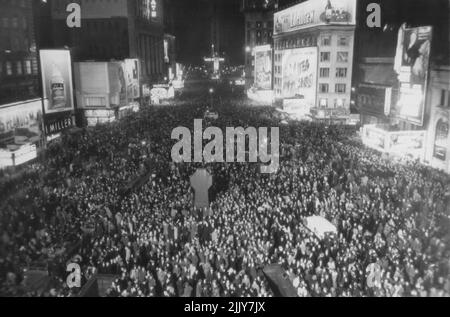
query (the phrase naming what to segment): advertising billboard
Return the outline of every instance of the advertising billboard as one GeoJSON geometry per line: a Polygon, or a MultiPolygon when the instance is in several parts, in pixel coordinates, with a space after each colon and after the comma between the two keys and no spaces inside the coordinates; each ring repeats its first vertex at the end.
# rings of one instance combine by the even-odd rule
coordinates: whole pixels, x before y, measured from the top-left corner
{"type": "Polygon", "coordinates": [[[283,51],[282,64],[282,92],[283,98],[299,98],[304,99],[306,105],[315,106],[316,102],[317,83],[318,51],[317,47],[309,47],[305,48],[292,49],[283,51]]]}
{"type": "Polygon", "coordinates": [[[432,27],[428,26],[407,29],[402,26],[399,32],[395,69],[399,76],[399,88],[398,101],[392,108],[393,115],[399,118],[421,126],[423,125],[428,78],[432,35],[432,27]]]}
{"type": "Polygon", "coordinates": [[[131,102],[140,97],[140,93],[139,72],[139,60],[137,59],[126,59],[125,62],[125,77],[127,88],[127,93],[128,101],[131,102]]]}
{"type": "Polygon", "coordinates": [[[263,90],[271,90],[272,86],[272,51],[270,45],[261,46],[255,47],[255,88],[263,90]]]}
{"type": "Polygon", "coordinates": [[[43,98],[47,100],[44,111],[46,115],[49,114],[63,112],[73,111],[74,109],[72,73],[71,56],[69,50],[40,50],[40,59],[42,76],[43,98]]]}
{"type": "Polygon", "coordinates": [[[2,107],[0,109],[0,135],[10,132],[15,132],[18,128],[25,134],[34,135],[38,136],[41,134],[42,120],[42,104],[41,100],[34,100],[34,101],[2,107]]]}
{"type": "Polygon", "coordinates": [[[356,0],[311,0],[293,6],[284,10],[275,13],[274,18],[274,35],[317,26],[322,25],[356,25],[356,0]]]}
{"type": "Polygon", "coordinates": [[[389,133],[389,149],[390,153],[395,153],[403,155],[409,155],[415,158],[422,158],[425,152],[425,147],[424,147],[426,135],[426,131],[403,131],[401,132],[393,132],[389,133]]]}

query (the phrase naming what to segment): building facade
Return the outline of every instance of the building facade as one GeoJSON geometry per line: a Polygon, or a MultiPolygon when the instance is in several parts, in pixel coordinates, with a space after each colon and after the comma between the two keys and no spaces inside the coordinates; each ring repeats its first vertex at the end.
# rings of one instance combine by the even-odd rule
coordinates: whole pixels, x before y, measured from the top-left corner
{"type": "Polygon", "coordinates": [[[302,99],[305,106],[310,108],[312,117],[318,120],[327,120],[333,117],[344,118],[350,115],[355,34],[356,18],[356,0],[336,1],[318,0],[320,1],[306,1],[275,13],[274,22],[274,90],[276,99],[297,98],[302,99]]]}
{"type": "Polygon", "coordinates": [[[444,171],[450,174],[450,135],[449,131],[450,125],[450,66],[442,66],[434,67],[430,74],[430,84],[428,92],[428,100],[427,104],[431,111],[427,132],[427,138],[425,152],[425,162],[433,167],[444,171]]]}
{"type": "Polygon", "coordinates": [[[278,6],[278,1],[252,0],[242,0],[241,9],[245,17],[245,69],[246,79],[249,85],[253,84],[254,75],[254,48],[258,46],[268,45],[273,46],[273,19],[274,11],[278,6]]]}
{"type": "Polygon", "coordinates": [[[166,76],[166,68],[164,58],[164,4],[162,0],[118,0],[114,1],[98,0],[60,0],[51,2],[52,10],[54,47],[60,47],[67,46],[71,48],[75,61],[82,61],[91,60],[102,61],[132,59],[139,58],[142,83],[157,82],[166,76]],[[68,28],[66,24],[67,14],[67,4],[77,2],[81,8],[81,28],[68,28]]]}
{"type": "Polygon", "coordinates": [[[390,120],[389,114],[393,96],[393,90],[395,86],[397,75],[394,71],[394,58],[389,58],[374,57],[370,58],[364,58],[358,62],[355,80],[357,81],[356,92],[355,105],[359,111],[361,116],[361,124],[389,124],[390,120]]]}

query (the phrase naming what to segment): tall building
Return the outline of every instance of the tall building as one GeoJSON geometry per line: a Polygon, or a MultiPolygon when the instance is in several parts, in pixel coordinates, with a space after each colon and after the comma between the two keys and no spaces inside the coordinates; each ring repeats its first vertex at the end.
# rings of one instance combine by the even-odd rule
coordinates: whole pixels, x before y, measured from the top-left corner
{"type": "Polygon", "coordinates": [[[242,0],[241,7],[241,11],[245,17],[245,70],[247,83],[251,86],[254,76],[254,60],[253,55],[255,46],[272,45],[273,41],[272,37],[273,35],[273,16],[274,12],[278,7],[278,1],[270,0],[242,0]]]}
{"type": "Polygon", "coordinates": [[[167,71],[164,58],[164,0],[116,0],[112,1],[102,0],[58,0],[51,2],[52,10],[54,45],[58,47],[68,46],[72,51],[75,61],[90,60],[102,61],[119,60],[130,58],[136,58],[140,60],[141,77],[142,83],[156,82],[167,76],[167,71]],[[81,7],[81,28],[69,28],[66,24],[67,14],[66,10],[69,3],[78,3],[81,7]]]}
{"type": "Polygon", "coordinates": [[[1,0],[0,3],[0,99],[0,105],[27,100],[39,97],[39,92],[38,73],[35,31],[33,20],[33,9],[31,1],[11,1],[1,0]]]}
{"type": "Polygon", "coordinates": [[[40,143],[42,132],[42,102],[40,98],[40,89],[37,56],[36,32],[34,22],[35,12],[34,1],[11,1],[1,0],[0,5],[0,168],[19,165],[36,157],[37,153],[37,147],[40,143]]]}
{"type": "Polygon", "coordinates": [[[299,105],[304,113],[311,112],[311,116],[317,120],[346,120],[350,113],[355,33],[356,23],[356,0],[311,0],[297,4],[275,13],[274,20],[274,91],[276,100],[299,99],[299,105]]]}

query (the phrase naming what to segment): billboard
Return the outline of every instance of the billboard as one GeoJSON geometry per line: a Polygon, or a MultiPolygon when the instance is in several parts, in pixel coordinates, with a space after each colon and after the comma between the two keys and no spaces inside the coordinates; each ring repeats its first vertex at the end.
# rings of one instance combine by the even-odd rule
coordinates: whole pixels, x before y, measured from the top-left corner
{"type": "Polygon", "coordinates": [[[272,51],[270,45],[261,46],[255,47],[255,88],[263,90],[270,90],[272,87],[272,51]]]}
{"type": "Polygon", "coordinates": [[[43,98],[47,100],[44,111],[46,115],[54,113],[65,112],[74,110],[72,71],[70,51],[66,50],[40,50],[41,73],[43,92],[43,98]]]}
{"type": "Polygon", "coordinates": [[[389,133],[389,152],[404,155],[409,155],[415,158],[422,158],[425,152],[425,145],[426,131],[403,131],[401,132],[393,132],[389,133]]]}
{"type": "Polygon", "coordinates": [[[426,26],[408,29],[402,26],[399,31],[395,67],[396,72],[399,74],[399,90],[398,99],[392,110],[394,116],[408,121],[421,126],[423,125],[423,121],[425,109],[426,94],[428,81],[432,34],[432,27],[426,26]]]}
{"type": "Polygon", "coordinates": [[[125,63],[125,78],[127,89],[127,93],[128,101],[131,102],[140,97],[140,92],[139,69],[139,59],[126,59],[124,63],[125,63]]]}
{"type": "Polygon", "coordinates": [[[283,51],[282,64],[282,92],[283,98],[299,98],[304,99],[306,105],[315,106],[316,102],[317,82],[318,52],[317,46],[304,48],[292,49],[283,51]]]}
{"type": "Polygon", "coordinates": [[[0,108],[0,135],[10,132],[14,132],[19,128],[22,132],[27,134],[39,136],[41,134],[42,120],[42,104],[41,100],[33,100],[35,101],[21,103],[3,107],[0,108]]]}
{"type": "Polygon", "coordinates": [[[293,6],[284,10],[275,13],[274,18],[274,35],[287,32],[323,25],[356,25],[356,0],[311,0],[293,6]]]}

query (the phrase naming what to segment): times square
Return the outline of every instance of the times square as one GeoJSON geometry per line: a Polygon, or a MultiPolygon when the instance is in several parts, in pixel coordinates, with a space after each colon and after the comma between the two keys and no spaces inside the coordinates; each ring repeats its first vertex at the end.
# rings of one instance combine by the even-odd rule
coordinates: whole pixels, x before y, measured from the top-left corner
{"type": "Polygon", "coordinates": [[[191,300],[201,298],[255,298],[252,305],[232,303],[233,314],[265,312],[264,297],[450,297],[450,73],[449,2],[445,0],[310,0],[306,1],[272,0],[88,0],[0,1],[0,297],[118,297],[185,298],[184,312],[210,311],[214,316],[222,307],[191,300]]]}

